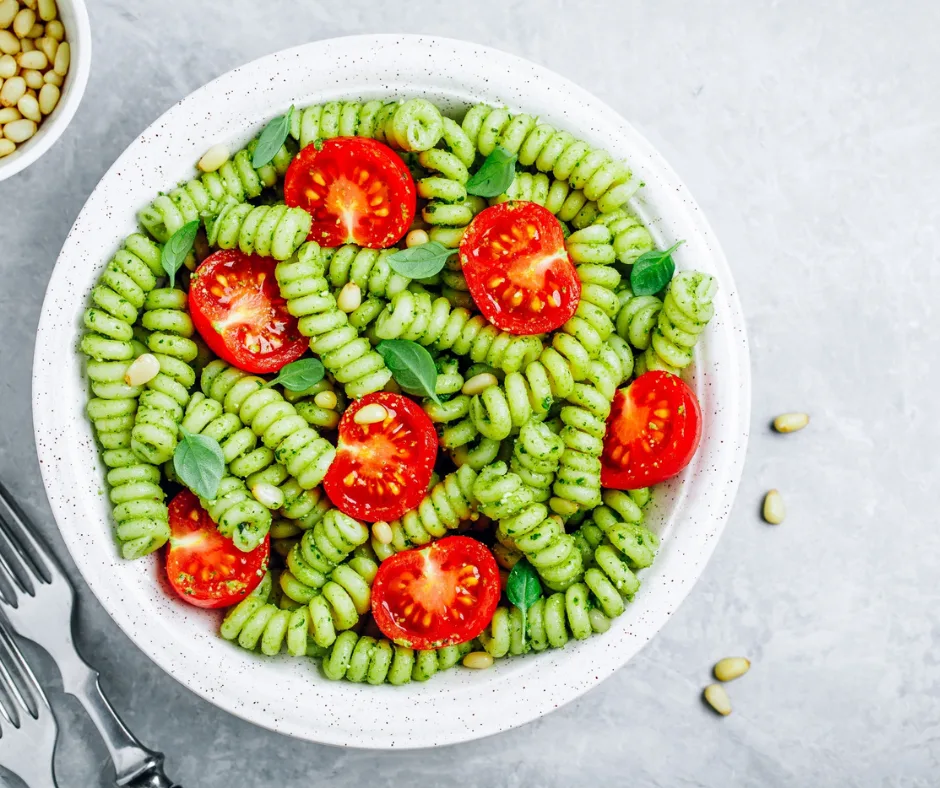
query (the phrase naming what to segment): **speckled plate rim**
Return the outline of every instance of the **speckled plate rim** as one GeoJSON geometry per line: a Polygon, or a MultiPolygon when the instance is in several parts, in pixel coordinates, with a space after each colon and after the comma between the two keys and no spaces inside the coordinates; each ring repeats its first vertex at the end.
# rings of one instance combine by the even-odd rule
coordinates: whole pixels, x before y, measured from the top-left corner
{"type": "Polygon", "coordinates": [[[742,471],[749,429],[750,373],[744,320],[732,277],[716,237],[686,187],[650,143],[613,110],[571,82],[542,67],[497,50],[457,40],[418,36],[375,35],[331,39],[277,52],[221,76],[171,108],[128,147],[93,191],[65,242],[48,286],[37,336],[33,378],[33,419],[43,479],[59,529],[82,575],[111,617],[150,658],[184,685],[221,708],[270,729],[309,740],[342,746],[401,749],[449,744],[493,734],[526,723],[576,698],[621,667],[663,626],[696,581],[713,550],[729,514],[742,471]],[[218,616],[179,603],[163,588],[156,556],[133,563],[121,560],[113,540],[103,472],[84,408],[88,394],[77,346],[86,297],[105,262],[136,224],[134,213],[160,190],[192,175],[194,163],[213,142],[242,143],[272,116],[288,108],[345,96],[365,97],[421,95],[454,106],[479,100],[538,115],[628,159],[646,185],[632,205],[663,245],[684,237],[677,266],[705,270],[718,278],[717,315],[707,328],[689,378],[699,394],[705,416],[703,443],[690,468],[659,491],[649,519],[664,539],[661,551],[634,602],[606,634],[561,649],[502,661],[489,671],[451,670],[425,683],[376,687],[324,680],[311,660],[256,657],[218,638],[218,616]]]}

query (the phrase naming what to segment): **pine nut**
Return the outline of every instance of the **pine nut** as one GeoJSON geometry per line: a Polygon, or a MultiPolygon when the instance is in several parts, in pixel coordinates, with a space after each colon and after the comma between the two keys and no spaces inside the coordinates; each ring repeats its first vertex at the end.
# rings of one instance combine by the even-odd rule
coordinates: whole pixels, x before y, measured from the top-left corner
{"type": "Polygon", "coordinates": [[[20,39],[21,52],[27,52],[34,51],[36,47],[32,40],[27,38],[20,39]]]}
{"type": "Polygon", "coordinates": [[[387,418],[389,414],[385,407],[378,403],[373,402],[364,406],[357,411],[354,416],[354,423],[364,425],[382,422],[387,418]]]}
{"type": "Polygon", "coordinates": [[[393,533],[389,524],[383,521],[379,521],[373,524],[372,529],[373,536],[380,544],[390,544],[393,539],[393,533]]]}
{"type": "Polygon", "coordinates": [[[38,99],[40,111],[44,115],[49,115],[55,109],[60,97],[60,90],[56,85],[50,84],[44,84],[40,90],[38,99]]]}
{"type": "Polygon", "coordinates": [[[0,52],[11,55],[15,55],[21,51],[20,41],[14,34],[7,30],[0,30],[0,52]]]}
{"type": "Polygon", "coordinates": [[[59,42],[63,41],[65,34],[63,24],[58,19],[50,21],[46,24],[45,29],[46,35],[54,39],[59,42]]]}
{"type": "Polygon", "coordinates": [[[771,524],[781,524],[785,518],[785,509],[783,500],[778,490],[772,489],[766,495],[763,503],[763,507],[762,511],[764,520],[771,524]]]}
{"type": "Polygon", "coordinates": [[[58,87],[61,87],[64,81],[63,77],[51,69],[44,74],[43,78],[45,83],[54,85],[58,87]]]}
{"type": "Polygon", "coordinates": [[[331,391],[320,391],[314,397],[314,402],[319,407],[328,410],[332,410],[336,408],[338,401],[336,394],[331,391]]]}
{"type": "Polygon", "coordinates": [[[43,75],[39,70],[24,70],[22,75],[29,89],[40,90],[44,84],[43,75]]]}
{"type": "Polygon", "coordinates": [[[41,22],[36,22],[27,34],[27,38],[32,39],[35,43],[35,40],[43,36],[44,32],[44,26],[41,22]]]}
{"type": "Polygon", "coordinates": [[[252,486],[251,491],[254,498],[265,507],[269,509],[279,509],[284,506],[285,498],[283,491],[279,488],[272,484],[264,482],[259,482],[252,486]]]}
{"type": "Polygon", "coordinates": [[[337,305],[340,310],[348,314],[356,310],[361,304],[362,299],[361,288],[355,282],[347,282],[341,290],[337,298],[337,305]]]}
{"type": "Polygon", "coordinates": [[[20,98],[17,107],[24,117],[39,123],[42,119],[42,114],[37,99],[32,96],[27,94],[20,98]]]}
{"type": "Polygon", "coordinates": [[[47,60],[49,63],[54,62],[55,55],[59,44],[55,39],[49,36],[43,36],[37,40],[37,48],[46,55],[47,60]]]}
{"type": "Polygon", "coordinates": [[[720,681],[724,682],[731,681],[742,676],[748,672],[751,663],[747,658],[741,657],[730,657],[722,659],[715,664],[713,672],[716,678],[720,681]]]}
{"type": "Polygon", "coordinates": [[[21,52],[17,57],[17,62],[22,69],[26,69],[43,70],[47,68],[48,64],[48,60],[45,54],[38,49],[30,52],[21,52]]]}
{"type": "Polygon", "coordinates": [[[603,633],[608,631],[610,627],[610,619],[600,610],[596,608],[592,608],[589,612],[589,619],[592,629],[596,633],[603,633]]]}
{"type": "Polygon", "coordinates": [[[784,413],[775,418],[773,424],[777,432],[784,433],[789,433],[801,430],[809,424],[809,415],[805,413],[784,413]]]}
{"type": "Polygon", "coordinates": [[[0,105],[7,107],[13,107],[26,92],[27,88],[25,81],[21,76],[8,78],[0,89],[0,105]]]}
{"type": "Polygon", "coordinates": [[[0,109],[0,126],[5,124],[22,118],[21,114],[17,108],[13,107],[7,108],[0,109]]]}
{"type": "Polygon", "coordinates": [[[54,62],[54,70],[56,74],[64,77],[68,71],[70,63],[70,46],[68,42],[63,41],[58,48],[54,62]]]}
{"type": "Polygon", "coordinates": [[[487,389],[498,384],[497,378],[491,373],[484,372],[476,375],[465,381],[461,389],[462,394],[472,396],[480,394],[487,389]]]}
{"type": "Polygon", "coordinates": [[[0,57],[0,79],[6,79],[14,76],[17,74],[19,67],[14,56],[5,54],[0,57]]]}
{"type": "Polygon", "coordinates": [[[408,233],[406,237],[406,246],[409,248],[425,244],[429,242],[429,236],[426,231],[418,229],[419,230],[413,230],[408,233]]]}
{"type": "Polygon", "coordinates": [[[124,376],[124,381],[127,385],[136,387],[144,385],[154,379],[160,371],[160,364],[157,358],[152,354],[148,353],[144,353],[134,360],[128,367],[124,376]]]}
{"type": "Polygon", "coordinates": [[[230,153],[227,147],[221,144],[217,144],[208,149],[196,166],[203,172],[214,172],[220,168],[230,157],[230,153]]]}
{"type": "Polygon", "coordinates": [[[717,713],[723,716],[729,715],[732,710],[729,696],[723,686],[719,684],[712,684],[706,687],[703,694],[706,701],[717,713]]]}
{"type": "Polygon", "coordinates": [[[18,12],[19,6],[16,0],[0,0],[0,28],[5,29],[9,28],[18,12]]]}
{"type": "Polygon", "coordinates": [[[26,8],[22,8],[17,14],[13,21],[12,26],[13,32],[21,39],[27,37],[36,22],[36,14],[32,9],[26,8]]]}
{"type": "Polygon", "coordinates": [[[55,0],[38,0],[38,11],[40,19],[46,22],[54,20],[57,15],[57,9],[55,0]]]}
{"type": "Polygon", "coordinates": [[[485,652],[480,651],[468,653],[463,659],[462,663],[464,667],[477,670],[481,670],[491,668],[494,662],[493,657],[485,652]]]}
{"type": "Polygon", "coordinates": [[[5,138],[0,138],[0,158],[7,156],[13,153],[16,149],[16,144],[9,140],[5,138]]]}

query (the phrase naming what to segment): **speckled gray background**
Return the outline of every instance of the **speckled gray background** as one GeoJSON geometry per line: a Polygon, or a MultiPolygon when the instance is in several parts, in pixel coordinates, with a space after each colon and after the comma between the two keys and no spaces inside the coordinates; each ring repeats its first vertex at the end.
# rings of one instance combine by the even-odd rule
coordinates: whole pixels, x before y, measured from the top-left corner
{"type": "MultiPolygon", "coordinates": [[[[936,786],[940,770],[940,536],[931,494],[938,478],[936,407],[940,221],[936,182],[940,166],[940,64],[936,42],[940,11],[934,3],[790,2],[583,2],[480,0],[476,3],[252,0],[89,0],[96,51],[88,92],[67,135],[37,165],[0,186],[0,473],[46,532],[57,540],[40,481],[31,428],[29,382],[33,342],[44,288],[59,248],[87,195],[123,148],[170,104],[227,69],[274,50],[315,39],[363,32],[418,32],[470,39],[528,57],[582,84],[634,122],[666,155],[705,209],[729,256],[749,320],[754,378],[753,434],[738,505],[714,558],[687,602],[637,659],[584,698],[536,723],[497,737],[435,751],[384,755],[315,746],[266,732],[211,707],[152,666],[83,590],[80,641],[120,713],[145,742],[168,753],[168,772],[188,788],[277,785],[644,786],[936,786]],[[697,698],[714,660],[729,653],[745,653],[756,662],[750,674],[730,687],[735,713],[723,720],[703,709],[697,698]],[[771,485],[782,489],[790,513],[784,526],[767,527],[757,517],[761,494],[771,485]],[[810,431],[777,437],[765,427],[774,413],[795,407],[813,413],[810,431]]],[[[96,735],[44,660],[42,665],[63,730],[56,767],[62,788],[111,786],[112,768],[96,735]]]]}

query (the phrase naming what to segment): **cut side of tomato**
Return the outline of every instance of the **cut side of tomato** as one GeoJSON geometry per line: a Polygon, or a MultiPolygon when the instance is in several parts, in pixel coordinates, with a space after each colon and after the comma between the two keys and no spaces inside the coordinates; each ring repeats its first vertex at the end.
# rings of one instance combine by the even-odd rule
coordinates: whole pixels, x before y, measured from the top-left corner
{"type": "Polygon", "coordinates": [[[219,532],[215,523],[192,492],[184,489],[169,504],[169,519],[171,534],[166,553],[166,569],[169,581],[176,593],[189,604],[203,608],[227,607],[238,603],[256,588],[261,581],[268,566],[269,554],[269,537],[252,552],[244,553],[219,532]]]}
{"type": "Polygon", "coordinates": [[[416,191],[414,181],[404,161],[387,146],[372,139],[353,137],[339,137],[308,145],[292,161],[285,175],[284,196],[287,205],[302,208],[311,214],[313,220],[309,238],[322,246],[333,247],[348,243],[371,248],[385,248],[393,245],[402,238],[414,219],[416,208],[416,191]]]}
{"type": "Polygon", "coordinates": [[[512,201],[487,208],[476,216],[465,233],[460,246],[460,260],[471,296],[486,318],[499,329],[515,334],[539,334],[553,330],[564,324],[576,312],[581,294],[580,280],[566,250],[562,226],[553,214],[536,203],[512,201]]]}
{"type": "Polygon", "coordinates": [[[372,609],[374,620],[384,635],[400,645],[416,649],[432,649],[465,642],[479,635],[493,617],[500,597],[500,582],[497,564],[490,550],[474,539],[463,536],[449,536],[420,549],[400,552],[381,563],[372,587],[372,609]]]}
{"type": "Polygon", "coordinates": [[[221,250],[212,254],[197,268],[190,281],[189,306],[194,326],[202,338],[216,355],[243,370],[254,373],[274,372],[303,355],[308,346],[308,340],[299,333],[296,319],[288,313],[285,300],[281,297],[275,274],[276,261],[270,258],[245,254],[237,250],[221,250]]]}
{"type": "Polygon", "coordinates": [[[601,484],[606,488],[626,490],[646,487],[676,476],[689,464],[700,442],[702,421],[700,406],[693,391],[681,378],[662,371],[649,371],[639,377],[626,388],[616,391],[607,425],[602,458],[601,484]]]}
{"type": "Polygon", "coordinates": [[[377,392],[364,397],[348,407],[339,423],[337,453],[323,481],[324,490],[337,508],[355,518],[369,522],[395,520],[418,505],[426,493],[436,459],[438,442],[433,423],[418,404],[403,396],[386,392],[377,392]],[[369,423],[358,423],[355,415],[365,408],[375,412],[375,405],[385,409],[385,417],[369,423]]]}

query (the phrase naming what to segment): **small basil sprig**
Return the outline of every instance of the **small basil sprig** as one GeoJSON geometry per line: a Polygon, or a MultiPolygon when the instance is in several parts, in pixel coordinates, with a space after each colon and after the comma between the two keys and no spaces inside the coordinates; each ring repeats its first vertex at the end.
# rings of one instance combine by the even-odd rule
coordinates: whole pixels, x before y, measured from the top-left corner
{"type": "Polygon", "coordinates": [[[467,182],[466,189],[469,194],[489,198],[504,194],[512,183],[515,176],[515,168],[517,156],[498,145],[485,160],[478,171],[467,182]]]}
{"type": "Polygon", "coordinates": [[[437,370],[433,358],[425,348],[414,341],[406,340],[383,340],[375,348],[381,354],[396,381],[402,389],[428,397],[436,403],[441,404],[436,391],[437,370]]]}
{"type": "Polygon", "coordinates": [[[257,169],[272,161],[288,137],[291,119],[294,109],[292,104],[288,111],[285,115],[273,118],[264,128],[259,138],[252,157],[252,166],[257,169]]]}
{"type": "Polygon", "coordinates": [[[521,559],[513,567],[507,580],[506,593],[509,601],[521,611],[522,617],[522,632],[526,633],[527,610],[543,596],[537,572],[526,559],[521,559]]]}
{"type": "Polygon", "coordinates": [[[631,288],[634,295],[639,296],[653,295],[661,291],[673,277],[675,270],[675,264],[672,258],[672,254],[684,241],[680,240],[664,251],[652,250],[641,255],[634,263],[630,277],[631,288]]]}
{"type": "Polygon", "coordinates": [[[185,224],[176,231],[165,244],[161,253],[161,264],[170,279],[170,287],[175,287],[175,276],[193,247],[200,224],[200,220],[194,220],[185,224]]]}
{"type": "Polygon", "coordinates": [[[449,248],[436,241],[430,241],[426,243],[397,251],[386,259],[394,272],[413,279],[423,279],[437,274],[444,266],[446,262],[458,250],[449,248]]]}
{"type": "Polygon", "coordinates": [[[192,433],[181,426],[182,437],[177,446],[173,457],[174,469],[179,480],[201,499],[212,500],[217,496],[220,482],[225,469],[225,460],[218,442],[211,437],[192,433]]]}
{"type": "Polygon", "coordinates": [[[315,358],[305,358],[288,364],[281,368],[277,376],[265,385],[270,386],[279,384],[284,388],[294,392],[304,391],[322,380],[325,375],[325,369],[320,360],[315,358]]]}

